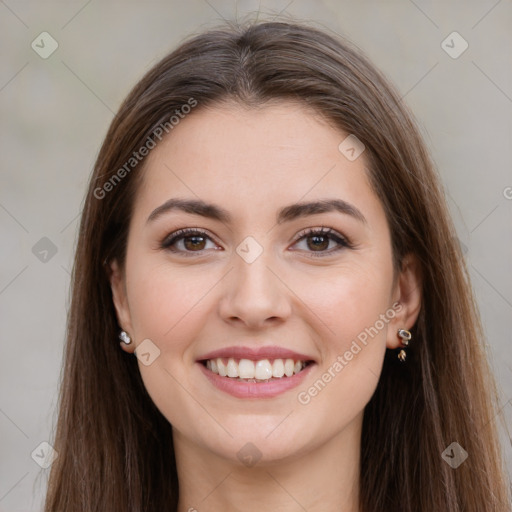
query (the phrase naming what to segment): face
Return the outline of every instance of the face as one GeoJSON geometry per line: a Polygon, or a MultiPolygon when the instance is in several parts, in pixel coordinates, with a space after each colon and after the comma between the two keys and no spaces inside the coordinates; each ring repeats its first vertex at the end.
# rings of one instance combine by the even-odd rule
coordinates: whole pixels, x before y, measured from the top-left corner
{"type": "Polygon", "coordinates": [[[143,382],[155,404],[172,425],[176,439],[211,454],[235,461],[241,460],[240,449],[250,441],[262,462],[290,459],[313,450],[347,432],[360,429],[363,410],[376,388],[386,348],[398,347],[397,328],[411,328],[418,312],[417,278],[412,263],[394,274],[390,234],[384,210],[368,182],[365,153],[351,161],[337,148],[347,135],[327,124],[305,107],[288,102],[250,109],[232,104],[197,111],[180,122],[169,136],[149,154],[134,206],[124,269],[113,263],[111,283],[119,322],[135,341],[123,350],[136,350],[143,382]]]}

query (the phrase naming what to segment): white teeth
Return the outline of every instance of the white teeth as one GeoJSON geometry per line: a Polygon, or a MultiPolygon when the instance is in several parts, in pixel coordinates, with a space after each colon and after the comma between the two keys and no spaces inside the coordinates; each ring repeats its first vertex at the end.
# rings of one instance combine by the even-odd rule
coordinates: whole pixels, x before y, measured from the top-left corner
{"type": "Polygon", "coordinates": [[[226,364],[222,358],[206,360],[206,367],[211,371],[223,377],[245,379],[268,380],[274,378],[281,378],[284,376],[290,377],[300,372],[306,365],[305,361],[295,361],[289,358],[285,360],[281,359],[276,359],[272,361],[265,359],[257,361],[246,359],[237,360],[234,358],[229,358],[226,364]]]}
{"type": "Polygon", "coordinates": [[[227,369],[226,367],[227,376],[230,377],[235,378],[239,376],[239,371],[238,366],[232,357],[228,360],[227,369]]]}
{"type": "Polygon", "coordinates": [[[291,359],[286,359],[285,363],[284,364],[284,370],[285,374],[287,377],[291,377],[293,375],[294,369],[294,361],[291,359]]]}
{"type": "Polygon", "coordinates": [[[226,368],[224,364],[220,358],[218,360],[217,358],[217,363],[218,371],[219,375],[224,377],[227,376],[226,368]]]}
{"type": "Polygon", "coordinates": [[[255,365],[253,361],[251,360],[246,359],[242,359],[239,363],[239,376],[240,378],[249,379],[253,379],[255,376],[255,365]]]}
{"type": "Polygon", "coordinates": [[[273,377],[278,378],[280,378],[284,376],[284,364],[282,359],[277,359],[273,361],[272,369],[272,373],[273,377]]]}
{"type": "Polygon", "coordinates": [[[269,361],[267,359],[261,360],[256,362],[255,369],[255,378],[259,380],[264,380],[272,378],[272,366],[269,361]]]}

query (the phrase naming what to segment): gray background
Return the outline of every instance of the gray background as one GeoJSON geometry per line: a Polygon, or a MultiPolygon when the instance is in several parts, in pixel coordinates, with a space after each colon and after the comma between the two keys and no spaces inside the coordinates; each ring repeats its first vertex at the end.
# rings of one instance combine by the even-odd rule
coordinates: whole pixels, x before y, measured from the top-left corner
{"type": "MultiPolygon", "coordinates": [[[[41,469],[30,456],[42,441],[51,441],[51,428],[56,406],[74,242],[86,183],[105,132],[122,99],[146,70],[190,33],[202,30],[223,19],[260,19],[296,17],[345,36],[361,47],[395,84],[415,114],[440,172],[466,257],[487,335],[489,356],[499,384],[501,414],[512,425],[512,356],[511,345],[512,275],[510,268],[512,252],[512,136],[512,1],[333,1],[248,1],[192,0],[188,2],[120,2],[106,1],[48,2],[0,0],[0,156],[1,160],[0,217],[1,236],[0,269],[0,511],[40,511],[48,470],[41,469]],[[42,59],[30,46],[42,31],[48,31],[60,46],[48,59],[42,59]],[[450,57],[441,44],[455,30],[470,46],[457,58],[450,57]],[[47,237],[58,252],[40,252],[50,244],[42,237],[47,237]]],[[[512,469],[512,441],[502,428],[503,450],[512,469]]],[[[457,53],[463,42],[452,37],[445,42],[457,53]]]]}

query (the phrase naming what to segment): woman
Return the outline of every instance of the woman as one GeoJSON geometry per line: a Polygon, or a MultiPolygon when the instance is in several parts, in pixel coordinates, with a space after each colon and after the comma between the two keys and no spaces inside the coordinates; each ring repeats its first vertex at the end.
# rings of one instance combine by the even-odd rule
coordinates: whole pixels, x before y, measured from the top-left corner
{"type": "Polygon", "coordinates": [[[390,85],[355,49],[315,29],[282,22],[214,30],[189,40],[148,72],[125,100],[111,126],[97,160],[84,207],[73,277],[73,294],[55,449],[59,452],[51,472],[45,511],[280,510],[392,512],[484,512],[509,510],[495,422],[495,388],[485,360],[480,327],[464,265],[435,172],[411,117],[390,85]]]}

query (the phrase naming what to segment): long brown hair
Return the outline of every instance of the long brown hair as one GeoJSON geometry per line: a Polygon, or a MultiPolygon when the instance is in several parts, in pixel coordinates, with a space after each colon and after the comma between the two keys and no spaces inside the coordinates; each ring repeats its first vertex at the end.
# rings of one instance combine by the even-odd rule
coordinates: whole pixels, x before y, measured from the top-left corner
{"type": "Polygon", "coordinates": [[[114,259],[123,265],[132,206],[144,163],[126,167],[134,151],[148,143],[156,128],[166,123],[172,136],[169,118],[192,98],[200,109],[228,99],[252,106],[272,100],[294,100],[310,106],[345,133],[353,134],[365,144],[369,178],[385,209],[390,228],[396,267],[407,253],[415,253],[421,264],[423,287],[421,313],[413,330],[414,342],[410,347],[406,364],[397,363],[396,352],[388,351],[377,390],[365,410],[362,433],[360,491],[362,512],[503,512],[508,509],[508,494],[496,426],[496,393],[483,348],[483,337],[464,262],[437,177],[414,122],[400,98],[383,76],[351,44],[304,25],[277,22],[223,27],[192,38],[153,67],[131,91],[113,120],[97,159],[83,209],[72,279],[72,294],[60,396],[60,406],[54,446],[59,455],[51,468],[45,512],[107,511],[112,512],[177,510],[178,484],[170,424],[157,409],[143,386],[136,359],[118,348],[118,329],[108,276],[108,263],[114,259]],[[455,470],[440,455],[453,442],[459,443],[470,457],[455,470]]]}

